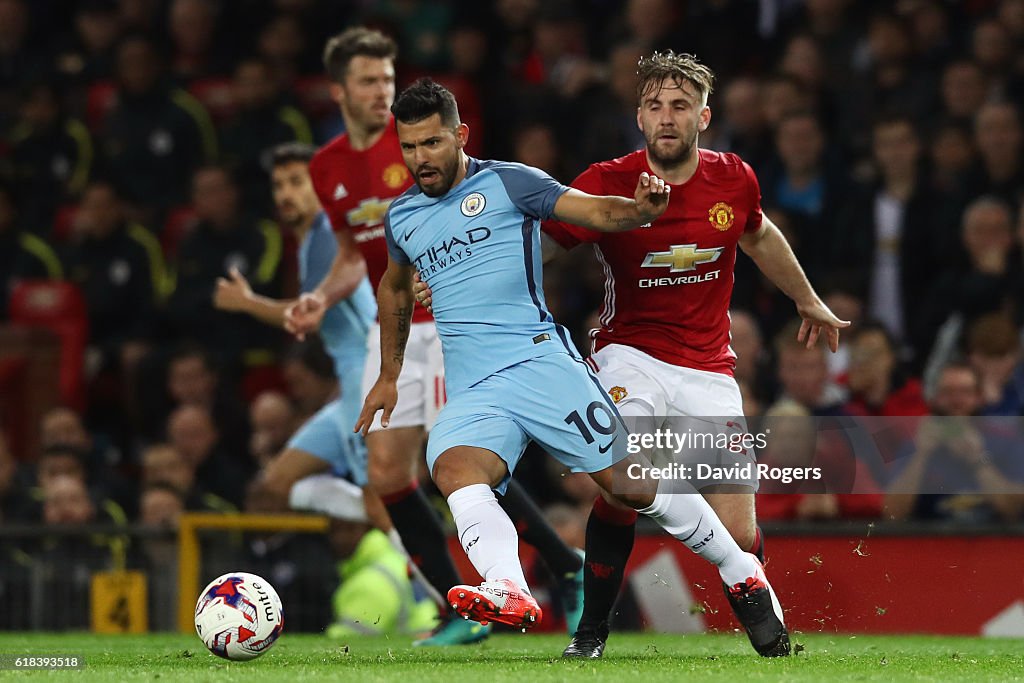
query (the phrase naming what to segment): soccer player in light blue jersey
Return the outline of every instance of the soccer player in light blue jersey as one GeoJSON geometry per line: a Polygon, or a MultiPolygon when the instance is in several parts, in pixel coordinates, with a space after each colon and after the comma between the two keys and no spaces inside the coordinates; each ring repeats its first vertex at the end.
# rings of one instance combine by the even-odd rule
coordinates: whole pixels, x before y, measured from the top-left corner
{"type": "MultiPolygon", "coordinates": [[[[316,510],[340,519],[365,519],[363,488],[366,484],[366,450],[361,436],[352,434],[350,427],[357,419],[361,405],[360,388],[367,352],[367,334],[376,316],[376,306],[370,284],[366,277],[351,295],[326,311],[319,331],[325,348],[332,359],[341,390],[340,397],[326,405],[305,423],[291,439],[284,450],[270,462],[262,476],[262,492],[295,508],[316,510]]],[[[308,164],[316,148],[298,143],[288,143],[275,148],[272,159],[272,185],[275,204],[281,223],[294,231],[299,241],[298,259],[301,291],[310,291],[318,285],[330,268],[338,247],[326,215],[321,210],[309,176],[308,164]]],[[[214,301],[219,309],[246,313],[270,325],[283,327],[285,310],[293,301],[272,299],[254,294],[243,276],[232,270],[230,277],[219,280],[214,301]]],[[[369,503],[374,523],[388,531],[390,522],[373,495],[364,501],[369,503]]]]}
{"type": "Polygon", "coordinates": [[[380,410],[385,427],[397,400],[396,378],[401,370],[413,303],[412,282],[416,272],[433,290],[433,310],[444,354],[448,400],[430,436],[426,455],[433,479],[448,500],[464,550],[485,582],[477,587],[461,585],[449,589],[448,602],[462,615],[482,622],[495,621],[526,629],[540,622],[541,611],[530,593],[519,560],[517,530],[496,502],[493,490],[502,491],[529,441],[533,440],[574,471],[587,472],[609,495],[649,516],[695,552],[717,565],[725,584],[750,583],[770,588],[765,594],[778,605],[758,560],[738,547],[707,502],[698,495],[674,495],[653,478],[632,479],[650,465],[643,454],[627,452],[628,431],[613,404],[572,345],[565,329],[553,322],[543,299],[539,222],[550,217],[608,233],[638,228],[659,217],[668,205],[669,190],[660,178],[640,173],[633,198],[591,195],[563,186],[542,172],[519,164],[474,160],[463,152],[469,134],[450,91],[423,78],[398,96],[392,108],[404,159],[417,184],[391,203],[385,222],[390,262],[378,289],[382,357],[380,375],[365,401],[356,429],[366,430],[380,410]]]}

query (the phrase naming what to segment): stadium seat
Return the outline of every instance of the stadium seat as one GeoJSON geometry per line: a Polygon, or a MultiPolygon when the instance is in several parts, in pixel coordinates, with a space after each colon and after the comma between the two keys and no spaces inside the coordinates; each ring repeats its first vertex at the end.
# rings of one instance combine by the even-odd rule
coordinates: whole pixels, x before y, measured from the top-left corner
{"type": "Polygon", "coordinates": [[[197,224],[198,218],[192,206],[179,206],[170,210],[165,221],[160,237],[160,241],[166,257],[170,259],[174,256],[181,241],[197,224]]]}
{"type": "Polygon", "coordinates": [[[227,77],[211,77],[194,81],[188,88],[189,92],[202,103],[209,113],[215,124],[220,124],[229,119],[235,114],[236,106],[232,81],[227,77]]]}
{"type": "Polygon", "coordinates": [[[54,217],[51,233],[51,237],[54,243],[60,244],[69,242],[73,235],[75,222],[80,207],[76,204],[68,204],[58,207],[54,217]]]}
{"type": "Polygon", "coordinates": [[[320,121],[332,113],[337,111],[337,105],[331,97],[330,90],[331,81],[325,76],[321,75],[299,77],[293,84],[293,89],[299,101],[300,107],[312,120],[320,121]]]}
{"type": "Polygon", "coordinates": [[[246,369],[241,379],[241,388],[244,399],[247,404],[251,403],[257,396],[267,391],[287,392],[287,384],[280,366],[276,364],[261,364],[246,369]]]}
{"type": "Polygon", "coordinates": [[[61,399],[66,405],[80,410],[84,408],[84,358],[89,336],[87,309],[81,293],[75,285],[65,282],[38,280],[26,280],[17,284],[11,295],[9,310],[10,320],[13,325],[48,329],[57,335],[61,341],[59,382],[61,399]]]}
{"type": "Polygon", "coordinates": [[[89,85],[86,96],[86,122],[92,133],[100,130],[107,115],[115,105],[117,100],[117,92],[115,84],[110,81],[98,81],[89,85]]]}
{"type": "Polygon", "coordinates": [[[27,452],[27,445],[31,436],[31,421],[28,414],[29,403],[23,399],[28,393],[26,383],[29,372],[29,359],[23,356],[0,357],[0,414],[3,418],[0,427],[8,446],[13,454],[23,454],[27,452]]]}

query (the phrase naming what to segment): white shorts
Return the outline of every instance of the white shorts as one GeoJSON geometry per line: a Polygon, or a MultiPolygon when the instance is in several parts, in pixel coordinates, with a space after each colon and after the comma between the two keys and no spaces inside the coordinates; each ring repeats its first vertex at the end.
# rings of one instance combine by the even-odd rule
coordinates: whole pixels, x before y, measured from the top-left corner
{"type": "MultiPolygon", "coordinates": [[[[704,371],[669,364],[631,347],[620,345],[608,345],[591,356],[590,360],[604,389],[608,392],[629,427],[636,431],[665,429],[681,435],[687,432],[700,435],[692,444],[680,449],[652,454],[657,464],[671,462],[737,467],[755,461],[753,448],[740,451],[716,447],[725,439],[740,439],[747,431],[739,386],[731,376],[716,372],[704,371]]],[[[729,481],[756,487],[756,477],[729,481]]],[[[728,483],[723,480],[693,482],[697,488],[716,483],[728,483]]]]}
{"type": "MultiPolygon", "coordinates": [[[[397,382],[398,399],[390,421],[390,428],[409,427],[422,427],[429,431],[446,401],[445,380],[441,342],[433,322],[411,324],[403,366],[397,382]]],[[[379,377],[381,354],[379,323],[374,323],[369,332],[367,361],[363,377],[362,390],[364,399],[379,377]]],[[[382,413],[378,411],[370,428],[370,433],[382,429],[381,420],[382,413]]]]}

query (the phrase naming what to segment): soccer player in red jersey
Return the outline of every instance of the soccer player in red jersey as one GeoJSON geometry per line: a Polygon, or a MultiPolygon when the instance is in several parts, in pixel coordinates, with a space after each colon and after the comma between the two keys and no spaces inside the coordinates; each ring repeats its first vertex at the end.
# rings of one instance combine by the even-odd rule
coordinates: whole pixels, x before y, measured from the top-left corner
{"type": "MultiPolygon", "coordinates": [[[[383,220],[390,203],[414,183],[403,159],[390,109],[395,96],[394,41],[377,31],[355,26],[328,40],[323,59],[332,82],[331,90],[345,121],[346,132],[326,144],[313,158],[309,167],[315,190],[335,232],[340,247],[330,273],[314,292],[303,295],[286,313],[286,329],[300,336],[316,330],[327,308],[349,295],[366,274],[376,293],[388,259],[383,220]]],[[[444,370],[440,342],[429,310],[418,306],[412,311],[408,348],[399,382],[399,401],[388,422],[376,417],[367,438],[369,484],[380,496],[405,547],[430,584],[442,595],[461,581],[448,552],[444,531],[436,512],[416,483],[426,430],[431,427],[445,401],[444,370]]],[[[582,562],[578,552],[561,541],[523,490],[513,482],[501,502],[527,542],[536,547],[556,577],[570,630],[574,630],[582,609],[582,562]]],[[[489,630],[474,622],[448,618],[432,636],[415,644],[430,646],[469,643],[485,637],[489,630]]],[[[375,384],[380,366],[379,324],[368,332],[369,347],[362,396],[375,384]]]]}
{"type": "MultiPolygon", "coordinates": [[[[591,362],[623,415],[651,428],[668,427],[679,433],[697,424],[722,430],[745,429],[740,391],[732,375],[735,355],[730,347],[729,309],[737,247],[743,250],[774,284],[794,300],[803,322],[798,336],[812,346],[823,331],[833,352],[838,347],[839,329],[846,326],[818,298],[780,230],[761,213],[759,184],[753,170],[737,156],[697,148],[699,133],[707,129],[712,115],[706,101],[713,87],[713,72],[688,54],[655,53],[639,62],[637,119],[647,147],[622,158],[590,166],[571,186],[593,193],[622,194],[630,190],[623,181],[643,171],[658,175],[672,186],[673,199],[666,213],[645,230],[619,234],[602,234],[562,223],[548,223],[543,229],[557,245],[549,250],[554,253],[591,242],[607,276],[599,329],[592,332],[594,344],[591,362]]],[[[601,497],[595,501],[587,531],[584,616],[565,656],[601,656],[608,633],[608,620],[633,543],[636,514],[601,497]]],[[[698,482],[698,487],[739,544],[763,558],[762,540],[755,521],[754,498],[756,480],[742,483],[698,482]]],[[[759,633],[743,587],[725,587],[728,598],[758,652],[766,657],[789,654],[772,635],[759,633]]],[[[704,463],[731,456],[729,452],[694,454],[704,463]]]]}
{"type": "MultiPolygon", "coordinates": [[[[759,183],[752,169],[737,156],[697,148],[699,133],[707,129],[712,115],[706,101],[713,87],[714,73],[690,55],[657,52],[639,62],[637,123],[646,138],[646,148],[614,160],[592,165],[570,185],[587,193],[632,196],[634,178],[643,171],[667,180],[674,196],[666,212],[648,227],[627,233],[601,233],[554,221],[544,223],[545,262],[584,242],[592,244],[605,273],[605,296],[590,362],[628,424],[638,432],[667,428],[680,435],[687,431],[732,433],[746,430],[740,391],[732,375],[735,355],[730,347],[729,309],[737,247],[743,250],[772,282],[793,299],[803,320],[798,338],[812,346],[824,331],[831,350],[837,350],[840,329],[849,323],[838,319],[818,298],[780,230],[761,212],[759,183]]],[[[600,658],[608,636],[610,615],[633,544],[637,513],[601,496],[592,509],[586,533],[585,600],[580,626],[563,656],[600,658]]],[[[694,482],[738,544],[763,559],[763,543],[754,518],[755,480],[741,483],[694,482]]],[[[757,626],[767,621],[757,611],[767,601],[754,599],[747,586],[726,587],[726,594],[756,650],[764,656],[789,655],[788,636],[757,626]]],[[[745,462],[727,450],[678,453],[687,463],[745,462]]],[[[429,290],[420,285],[417,297],[429,304],[429,290]]]]}

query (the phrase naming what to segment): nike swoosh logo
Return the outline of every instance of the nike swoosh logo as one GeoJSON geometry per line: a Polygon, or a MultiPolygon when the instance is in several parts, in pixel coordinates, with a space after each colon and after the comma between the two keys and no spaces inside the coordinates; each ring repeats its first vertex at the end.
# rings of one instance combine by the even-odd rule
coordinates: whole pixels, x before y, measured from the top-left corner
{"type": "Polygon", "coordinates": [[[618,437],[614,437],[609,443],[603,446],[599,446],[599,452],[603,453],[607,452],[612,445],[614,444],[618,437]]]}
{"type": "Polygon", "coordinates": [[[415,227],[404,234],[404,240],[408,241],[413,233],[421,226],[417,226],[415,227]]]}

